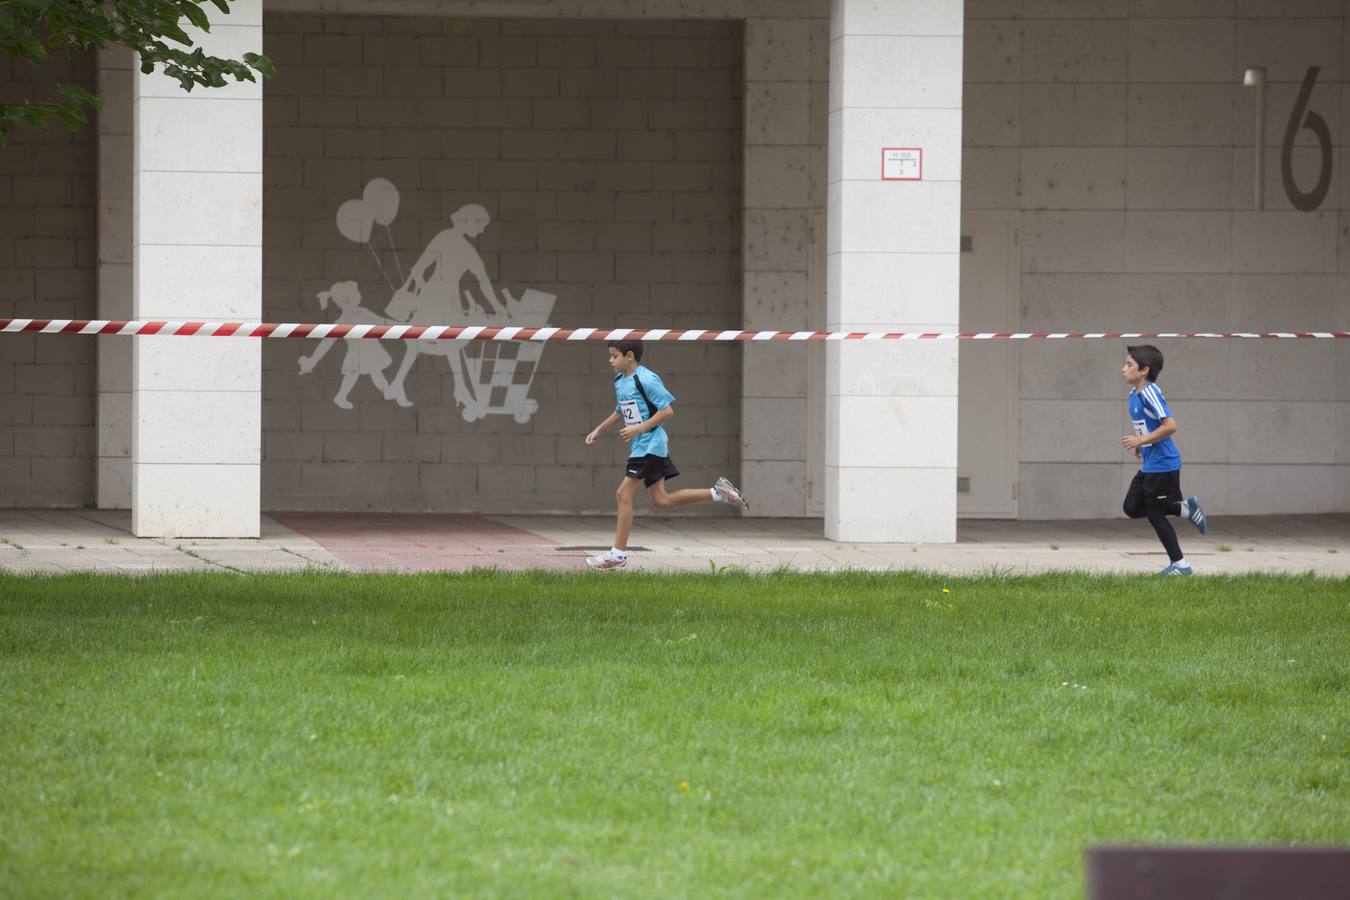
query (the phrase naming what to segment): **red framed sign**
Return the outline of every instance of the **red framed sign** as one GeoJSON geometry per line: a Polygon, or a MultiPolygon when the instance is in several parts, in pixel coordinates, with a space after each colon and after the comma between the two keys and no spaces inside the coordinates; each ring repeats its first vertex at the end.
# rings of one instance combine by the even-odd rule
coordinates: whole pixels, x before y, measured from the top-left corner
{"type": "Polygon", "coordinates": [[[882,150],[882,180],[922,180],[922,173],[923,167],[922,158],[923,152],[922,148],[889,147],[882,150]]]}

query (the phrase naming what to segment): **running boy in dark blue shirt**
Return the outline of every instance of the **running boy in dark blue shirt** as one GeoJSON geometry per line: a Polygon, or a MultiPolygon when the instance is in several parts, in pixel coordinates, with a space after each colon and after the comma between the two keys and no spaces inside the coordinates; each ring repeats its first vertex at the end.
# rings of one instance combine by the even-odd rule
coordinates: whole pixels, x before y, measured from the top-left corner
{"type": "Polygon", "coordinates": [[[655,373],[639,364],[643,354],[642,341],[611,341],[608,345],[609,364],[613,371],[616,402],[615,411],[586,436],[586,443],[593,446],[602,432],[622,421],[620,437],[630,445],[625,474],[616,492],[618,507],[615,542],[609,552],[585,560],[592,569],[603,570],[623,568],[627,561],[627,545],[633,521],[633,501],[639,487],[645,484],[656,508],[667,508],[705,501],[725,502],[748,510],[748,505],[740,491],[725,477],[719,477],[714,487],[707,489],[688,489],[666,492],[665,481],[680,474],[669,457],[668,437],[663,425],[674,416],[674,397],[655,373]]]}
{"type": "Polygon", "coordinates": [[[1142,460],[1141,468],[1132,481],[1123,505],[1124,513],[1131,518],[1147,517],[1168,554],[1170,562],[1159,575],[1191,575],[1194,571],[1183,556],[1175,531],[1166,517],[1184,515],[1204,534],[1207,530],[1207,521],[1198,499],[1192,496],[1183,502],[1180,487],[1181,455],[1171,436],[1178,430],[1162,392],[1155,382],[1163,367],[1163,355],[1152,345],[1129,346],[1121,377],[1133,387],[1127,402],[1134,434],[1120,438],[1122,445],[1142,460]]]}

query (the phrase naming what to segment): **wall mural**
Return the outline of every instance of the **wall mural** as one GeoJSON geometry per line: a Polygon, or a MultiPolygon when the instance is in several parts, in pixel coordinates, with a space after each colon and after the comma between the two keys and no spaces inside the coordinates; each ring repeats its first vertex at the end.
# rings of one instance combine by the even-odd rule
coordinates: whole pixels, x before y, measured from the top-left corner
{"type": "MultiPolygon", "coordinates": [[[[474,242],[490,224],[489,212],[479,204],[468,204],[452,213],[450,226],[433,237],[406,276],[389,228],[399,209],[399,192],[389,180],[376,178],[366,184],[362,197],[344,202],[336,212],[337,229],[347,240],[366,246],[391,293],[382,315],[365,306],[357,282],[342,281],[316,296],[324,312],[331,300],[338,313],[337,322],[353,324],[483,325],[546,326],[557,296],[529,288],[518,298],[503,289],[500,300],[474,242]],[[383,252],[392,253],[399,281],[393,280],[383,261],[383,252]],[[377,225],[383,229],[384,252],[375,248],[372,239],[377,225]]],[[[342,409],[353,409],[350,393],[363,375],[368,376],[383,399],[406,408],[414,405],[405,390],[406,377],[420,355],[446,359],[453,381],[453,397],[468,423],[493,414],[509,415],[524,425],[539,408],[528,392],[544,348],[542,342],[402,341],[403,356],[392,378],[385,373],[394,360],[381,342],[347,339],[341,383],[333,402],[342,409]]],[[[299,356],[300,375],[310,374],[337,341],[327,338],[310,354],[299,356]]]]}

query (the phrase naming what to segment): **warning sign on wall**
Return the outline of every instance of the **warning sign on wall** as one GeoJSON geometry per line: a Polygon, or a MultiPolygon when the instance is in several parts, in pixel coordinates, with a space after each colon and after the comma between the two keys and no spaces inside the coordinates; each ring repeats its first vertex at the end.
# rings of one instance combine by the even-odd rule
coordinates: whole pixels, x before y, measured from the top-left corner
{"type": "Polygon", "coordinates": [[[922,180],[922,148],[883,148],[882,180],[922,180]]]}

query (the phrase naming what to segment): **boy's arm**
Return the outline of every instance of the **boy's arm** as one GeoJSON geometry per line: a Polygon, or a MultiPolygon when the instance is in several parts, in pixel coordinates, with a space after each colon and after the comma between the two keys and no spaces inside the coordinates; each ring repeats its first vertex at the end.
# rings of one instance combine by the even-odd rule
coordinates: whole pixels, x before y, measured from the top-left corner
{"type": "Polygon", "coordinates": [[[1179,431],[1174,417],[1168,416],[1162,419],[1158,428],[1145,436],[1127,436],[1122,438],[1122,445],[1127,449],[1136,451],[1143,446],[1159,442],[1169,437],[1179,431]]]}
{"type": "Polygon", "coordinates": [[[586,444],[593,444],[600,434],[612,426],[622,418],[618,412],[612,412],[609,416],[592,430],[586,437],[586,444]]]}
{"type": "Polygon", "coordinates": [[[642,433],[659,427],[674,416],[673,404],[659,410],[649,419],[639,424],[625,426],[620,432],[620,436],[626,441],[642,433]]]}
{"type": "Polygon", "coordinates": [[[675,412],[673,404],[658,410],[649,420],[643,424],[643,430],[653,430],[673,418],[675,412]]]}

